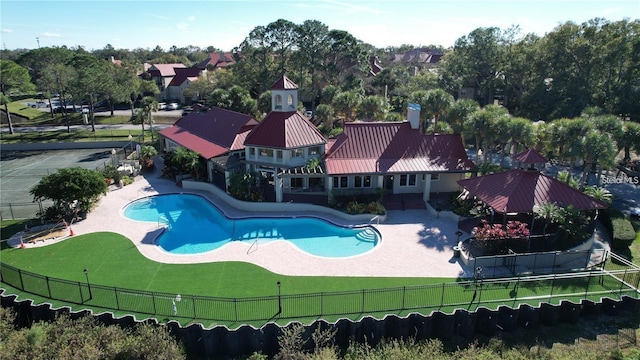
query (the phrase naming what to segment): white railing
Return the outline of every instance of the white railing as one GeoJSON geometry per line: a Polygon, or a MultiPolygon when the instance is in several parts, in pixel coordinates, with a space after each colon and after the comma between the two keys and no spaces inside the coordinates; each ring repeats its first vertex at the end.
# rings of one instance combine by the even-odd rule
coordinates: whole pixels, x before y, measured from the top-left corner
{"type": "Polygon", "coordinates": [[[250,253],[258,250],[258,242],[259,238],[256,238],[247,251],[247,254],[251,254],[250,253]],[[255,245],[255,250],[252,251],[252,250],[254,247],[255,245]]]}

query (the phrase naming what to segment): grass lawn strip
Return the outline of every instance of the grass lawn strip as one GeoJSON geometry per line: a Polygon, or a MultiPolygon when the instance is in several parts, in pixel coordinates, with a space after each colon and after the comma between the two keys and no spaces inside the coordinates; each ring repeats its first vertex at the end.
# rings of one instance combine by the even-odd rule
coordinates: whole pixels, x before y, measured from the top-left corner
{"type": "MultiPolygon", "coordinates": [[[[313,319],[320,317],[330,320],[340,318],[345,311],[352,314],[349,318],[357,319],[369,313],[381,313],[378,309],[408,309],[396,313],[409,313],[414,309],[426,314],[436,310],[475,309],[478,305],[496,309],[501,304],[516,306],[521,303],[536,305],[542,302],[558,303],[566,299],[578,302],[584,297],[587,284],[590,299],[597,301],[601,295],[606,297],[612,291],[626,290],[612,277],[592,278],[585,277],[570,279],[524,282],[516,289],[514,281],[492,284],[452,283],[453,279],[316,277],[280,276],[248,263],[232,262],[179,265],[157,263],[144,258],[128,239],[113,233],[95,233],[75,237],[54,245],[29,249],[4,249],[1,254],[4,263],[51,277],[72,280],[68,284],[52,290],[59,294],[71,293],[74,302],[86,301],[85,306],[100,309],[119,303],[120,308],[129,311],[115,311],[119,314],[143,312],[161,314],[154,317],[162,320],[173,316],[171,300],[178,292],[184,296],[178,304],[179,316],[183,314],[191,321],[201,318],[218,318],[224,313],[227,319],[215,323],[238,324],[246,319],[266,319],[264,313],[277,315],[276,283],[279,279],[283,285],[282,294],[301,294],[294,297],[283,297],[283,311],[279,318],[313,319]],[[157,296],[155,301],[136,291],[119,293],[117,297],[112,288],[97,287],[97,284],[130,289],[144,289],[168,294],[157,296]],[[196,296],[213,296],[229,298],[239,298],[239,302],[214,302],[218,309],[210,309],[211,302],[200,300],[196,296]],[[89,270],[93,299],[89,300],[83,270],[86,266],[89,270]],[[333,291],[350,291],[346,294],[304,295],[311,293],[325,293],[333,291]],[[364,288],[375,289],[373,295],[363,292],[364,288]],[[269,299],[246,299],[269,295],[269,299]],[[551,293],[560,297],[549,297],[551,293]],[[236,319],[232,313],[240,314],[236,319]]],[[[46,283],[41,279],[29,279],[25,282],[37,293],[46,294],[46,283]]],[[[206,324],[214,323],[210,320],[201,320],[206,324]]],[[[264,324],[263,320],[249,323],[264,324]]],[[[143,319],[151,315],[138,315],[143,319]]],[[[617,298],[617,292],[609,297],[617,298]]]]}

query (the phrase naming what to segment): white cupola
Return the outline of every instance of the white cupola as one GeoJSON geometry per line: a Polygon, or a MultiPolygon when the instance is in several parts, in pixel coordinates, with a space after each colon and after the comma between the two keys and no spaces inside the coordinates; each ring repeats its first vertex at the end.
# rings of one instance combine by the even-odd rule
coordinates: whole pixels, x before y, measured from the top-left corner
{"type": "Polygon", "coordinates": [[[284,75],[280,79],[273,84],[271,88],[272,98],[272,111],[281,112],[297,111],[298,97],[297,90],[298,86],[284,75]]]}

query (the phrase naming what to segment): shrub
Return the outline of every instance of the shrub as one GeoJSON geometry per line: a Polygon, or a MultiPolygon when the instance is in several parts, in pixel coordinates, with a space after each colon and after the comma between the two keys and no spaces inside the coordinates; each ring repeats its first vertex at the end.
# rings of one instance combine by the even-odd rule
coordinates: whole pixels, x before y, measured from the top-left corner
{"type": "Polygon", "coordinates": [[[636,235],[633,226],[629,220],[624,218],[613,218],[611,222],[613,230],[612,243],[612,247],[615,249],[624,249],[630,246],[635,238],[636,235]]]}
{"type": "Polygon", "coordinates": [[[133,179],[129,176],[122,176],[122,181],[124,186],[125,186],[129,185],[133,183],[133,179]]]}
{"type": "Polygon", "coordinates": [[[114,165],[106,165],[104,170],[102,171],[102,175],[107,179],[113,179],[113,180],[116,184],[120,181],[122,176],[121,174],[114,165]]]}

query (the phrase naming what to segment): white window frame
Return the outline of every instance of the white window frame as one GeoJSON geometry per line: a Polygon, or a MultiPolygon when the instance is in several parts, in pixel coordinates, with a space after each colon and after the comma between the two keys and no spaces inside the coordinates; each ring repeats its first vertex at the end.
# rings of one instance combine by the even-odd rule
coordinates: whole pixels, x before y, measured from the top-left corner
{"type": "Polygon", "coordinates": [[[417,178],[416,174],[401,174],[399,178],[399,186],[402,187],[415,187],[417,184],[417,178]],[[404,177],[404,182],[403,180],[404,177]]]}
{"type": "Polygon", "coordinates": [[[354,188],[371,188],[372,184],[370,175],[355,175],[354,178],[354,188]]]}
{"type": "Polygon", "coordinates": [[[334,176],[333,179],[333,188],[344,189],[344,188],[348,188],[349,186],[348,176],[334,176]],[[342,183],[342,180],[345,179],[346,179],[346,183],[343,187],[342,183]]]}

